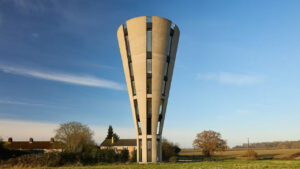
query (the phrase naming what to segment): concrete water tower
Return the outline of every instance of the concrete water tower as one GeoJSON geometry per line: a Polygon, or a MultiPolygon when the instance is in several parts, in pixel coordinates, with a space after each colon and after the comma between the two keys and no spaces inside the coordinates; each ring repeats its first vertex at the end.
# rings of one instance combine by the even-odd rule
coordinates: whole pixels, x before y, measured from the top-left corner
{"type": "Polygon", "coordinates": [[[180,33],[178,27],[169,20],[161,17],[155,16],[150,17],[146,16],[141,16],[129,20],[118,28],[117,34],[123,65],[134,120],[137,136],[137,160],[141,163],[154,162],[152,163],[160,162],[162,158],[162,134],[171,83],[177,48],[180,33]]]}

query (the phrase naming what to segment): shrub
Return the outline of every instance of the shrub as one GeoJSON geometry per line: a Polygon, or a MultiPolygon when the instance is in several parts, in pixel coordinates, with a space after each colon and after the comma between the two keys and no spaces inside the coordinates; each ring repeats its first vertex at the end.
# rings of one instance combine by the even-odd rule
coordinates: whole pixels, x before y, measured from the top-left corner
{"type": "Polygon", "coordinates": [[[181,149],[176,145],[172,143],[171,144],[168,140],[164,139],[163,138],[162,145],[162,160],[165,161],[169,161],[169,159],[173,156],[177,156],[181,149]]]}
{"type": "Polygon", "coordinates": [[[177,162],[179,158],[177,156],[174,156],[170,157],[169,161],[172,162],[176,163],[177,162]]]}
{"type": "Polygon", "coordinates": [[[127,150],[122,150],[120,154],[120,158],[121,162],[127,162],[129,159],[129,151],[127,150]]]}
{"type": "Polygon", "coordinates": [[[247,157],[247,159],[253,160],[258,158],[258,154],[253,150],[251,149],[247,151],[243,156],[243,157],[247,157]]]}
{"type": "Polygon", "coordinates": [[[23,155],[19,157],[14,158],[10,158],[9,160],[2,162],[2,165],[11,166],[37,167],[42,166],[55,167],[67,165],[89,165],[102,162],[106,163],[121,162],[127,162],[129,158],[129,154],[128,150],[122,150],[121,153],[117,153],[113,150],[110,149],[108,150],[93,149],[93,150],[89,152],[77,153],[65,152],[55,153],[33,154],[29,154],[23,155]]]}
{"type": "Polygon", "coordinates": [[[130,161],[131,162],[137,162],[137,150],[134,150],[132,153],[132,155],[130,161]]]}

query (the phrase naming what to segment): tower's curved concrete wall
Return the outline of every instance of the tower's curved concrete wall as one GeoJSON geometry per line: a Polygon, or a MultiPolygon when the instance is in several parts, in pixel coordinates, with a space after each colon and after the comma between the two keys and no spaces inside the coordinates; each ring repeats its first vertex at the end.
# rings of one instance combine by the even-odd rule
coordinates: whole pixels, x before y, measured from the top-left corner
{"type": "Polygon", "coordinates": [[[151,17],[142,16],[128,20],[125,24],[120,26],[117,33],[119,44],[128,91],[137,135],[137,151],[138,161],[143,163],[150,162],[157,162],[161,161],[161,138],[168,98],[172,77],[179,37],[179,31],[178,27],[165,18],[155,16],[151,17]]]}

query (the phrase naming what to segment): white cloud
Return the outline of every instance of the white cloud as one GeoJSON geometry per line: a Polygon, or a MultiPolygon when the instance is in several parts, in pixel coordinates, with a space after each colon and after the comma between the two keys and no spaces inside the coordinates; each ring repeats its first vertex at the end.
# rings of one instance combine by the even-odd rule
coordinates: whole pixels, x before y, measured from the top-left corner
{"type": "Polygon", "coordinates": [[[34,38],[38,38],[39,37],[39,33],[37,33],[35,32],[30,35],[34,38]]]}
{"type": "Polygon", "coordinates": [[[79,85],[96,87],[107,88],[117,90],[124,90],[125,88],[124,86],[116,82],[85,75],[79,76],[81,75],[75,75],[62,73],[54,72],[49,72],[37,70],[20,68],[8,66],[0,65],[0,71],[12,74],[14,74],[32,77],[49,80],[67,83],[79,85]]]}
{"type": "Polygon", "coordinates": [[[44,106],[44,104],[40,104],[30,103],[18,101],[6,100],[0,99],[0,104],[7,104],[22,105],[27,105],[40,106],[44,106]]]}
{"type": "Polygon", "coordinates": [[[263,82],[264,79],[261,76],[244,74],[229,73],[227,72],[222,72],[218,73],[213,73],[199,74],[197,75],[197,79],[204,80],[216,81],[220,83],[221,84],[240,85],[246,85],[257,84],[263,82]]]}
{"type": "Polygon", "coordinates": [[[25,13],[39,11],[45,11],[46,7],[46,3],[45,3],[42,1],[36,0],[38,1],[26,0],[10,0],[12,1],[7,1],[13,3],[15,7],[19,9],[21,11],[25,13]]]}

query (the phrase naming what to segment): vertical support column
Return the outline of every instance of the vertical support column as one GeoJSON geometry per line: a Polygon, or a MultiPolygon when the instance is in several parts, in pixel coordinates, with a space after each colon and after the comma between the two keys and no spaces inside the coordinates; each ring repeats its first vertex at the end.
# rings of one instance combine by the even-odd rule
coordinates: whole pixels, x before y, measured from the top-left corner
{"type": "Polygon", "coordinates": [[[161,101],[162,97],[162,91],[164,76],[165,64],[167,59],[168,49],[168,44],[170,32],[170,28],[171,22],[168,20],[160,17],[154,16],[152,18],[152,64],[153,68],[152,73],[152,79],[153,83],[152,88],[152,111],[153,109],[152,116],[152,140],[153,138],[152,145],[152,162],[156,163],[157,161],[157,131],[161,101]]]}

